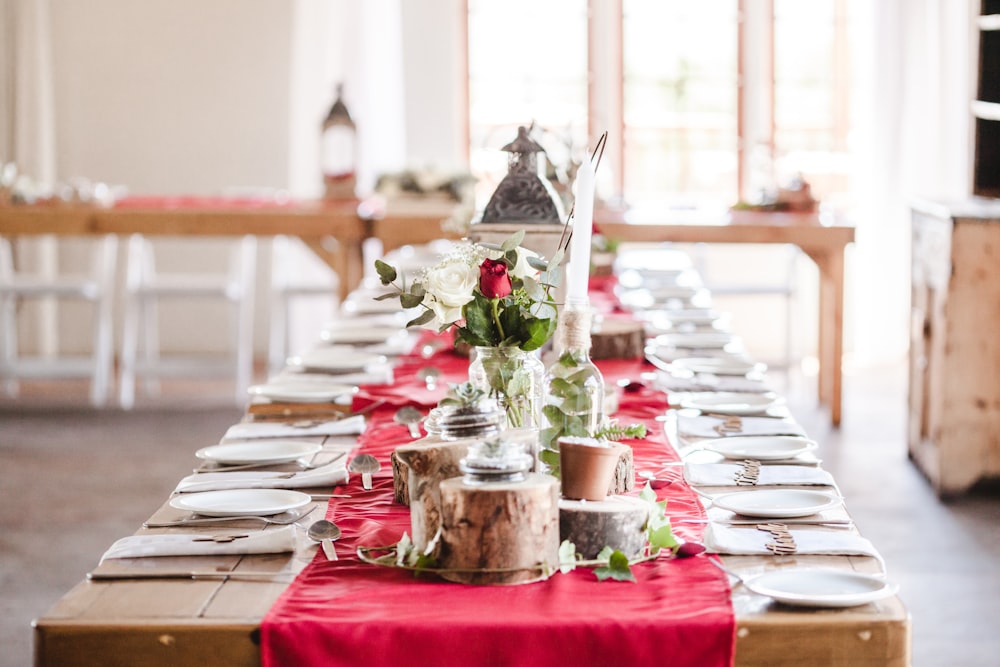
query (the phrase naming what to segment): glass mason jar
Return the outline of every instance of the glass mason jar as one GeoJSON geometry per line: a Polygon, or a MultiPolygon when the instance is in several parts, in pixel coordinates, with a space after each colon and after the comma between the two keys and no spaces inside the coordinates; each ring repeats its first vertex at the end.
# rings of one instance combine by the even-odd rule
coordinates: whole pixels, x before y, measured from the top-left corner
{"type": "Polygon", "coordinates": [[[506,415],[506,428],[540,428],[545,367],[534,352],[527,352],[516,347],[475,347],[474,356],[469,368],[469,379],[473,386],[482,389],[495,399],[506,415]]]}
{"type": "Polygon", "coordinates": [[[592,437],[604,424],[604,400],[605,386],[602,374],[590,358],[590,334],[591,312],[588,306],[568,303],[561,319],[556,348],[561,349],[558,359],[546,369],[542,428],[540,432],[540,458],[552,474],[559,475],[558,438],[563,437],[592,437]]]}

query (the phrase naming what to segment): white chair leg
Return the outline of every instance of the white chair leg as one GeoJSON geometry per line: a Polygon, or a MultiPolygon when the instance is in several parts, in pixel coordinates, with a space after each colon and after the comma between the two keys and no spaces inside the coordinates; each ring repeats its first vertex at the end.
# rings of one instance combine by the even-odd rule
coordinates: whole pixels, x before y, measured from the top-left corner
{"type": "Polygon", "coordinates": [[[108,236],[103,239],[97,270],[100,283],[100,294],[95,305],[95,329],[93,347],[94,365],[91,389],[91,403],[98,407],[106,406],[113,370],[113,302],[116,273],[118,240],[116,236],[108,236]]]}
{"type": "Polygon", "coordinates": [[[119,402],[122,408],[128,410],[134,408],[136,381],[136,364],[138,353],[139,325],[141,301],[138,291],[142,278],[141,261],[139,257],[142,241],[140,237],[134,235],[129,239],[126,262],[126,285],[124,303],[119,396],[119,402]]]}
{"type": "Polygon", "coordinates": [[[19,385],[16,373],[16,366],[18,354],[17,322],[16,317],[17,298],[12,294],[7,294],[0,298],[0,319],[2,319],[2,331],[3,335],[2,348],[2,360],[4,371],[4,390],[6,395],[11,398],[17,398],[19,391],[19,385]]]}
{"type": "Polygon", "coordinates": [[[238,302],[238,318],[235,335],[236,355],[235,399],[238,406],[245,406],[247,399],[247,392],[253,376],[253,335],[256,267],[256,237],[246,236],[241,240],[239,265],[241,288],[241,293],[238,302]]]}

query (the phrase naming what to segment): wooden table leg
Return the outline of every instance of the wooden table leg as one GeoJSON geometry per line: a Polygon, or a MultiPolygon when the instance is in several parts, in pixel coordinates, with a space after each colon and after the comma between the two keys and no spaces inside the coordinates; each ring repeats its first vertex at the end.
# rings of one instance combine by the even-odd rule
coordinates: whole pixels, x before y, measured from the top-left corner
{"type": "Polygon", "coordinates": [[[843,343],[844,248],[832,251],[828,249],[802,248],[818,266],[820,280],[819,291],[819,315],[818,348],[819,364],[818,387],[820,402],[830,405],[831,421],[834,426],[839,426],[842,414],[842,367],[843,343]]]}
{"type": "Polygon", "coordinates": [[[340,279],[340,299],[344,299],[348,293],[360,284],[363,270],[361,256],[361,246],[360,241],[351,239],[343,240],[330,237],[306,238],[301,239],[313,252],[336,272],[340,279]]]}

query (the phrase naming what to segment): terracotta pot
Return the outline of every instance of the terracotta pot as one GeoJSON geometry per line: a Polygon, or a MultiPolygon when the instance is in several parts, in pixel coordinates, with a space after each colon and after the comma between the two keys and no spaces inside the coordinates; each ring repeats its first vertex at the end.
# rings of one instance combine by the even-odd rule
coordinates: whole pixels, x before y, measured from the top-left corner
{"type": "Polygon", "coordinates": [[[564,498],[598,501],[606,498],[620,455],[619,445],[590,438],[567,437],[558,439],[562,489],[562,494],[564,498]]]}

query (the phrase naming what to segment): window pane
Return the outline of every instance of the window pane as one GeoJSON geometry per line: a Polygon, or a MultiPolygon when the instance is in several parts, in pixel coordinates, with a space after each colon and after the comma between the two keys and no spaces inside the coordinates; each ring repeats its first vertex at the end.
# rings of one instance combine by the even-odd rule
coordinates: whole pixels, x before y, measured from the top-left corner
{"type": "Polygon", "coordinates": [[[581,154],[586,146],[587,116],[587,0],[507,0],[500,2],[485,0],[469,0],[469,69],[470,167],[479,180],[477,195],[483,205],[507,170],[507,155],[498,149],[516,138],[517,126],[535,124],[540,129],[533,134],[560,169],[566,164],[571,149],[581,154]]]}
{"type": "Polygon", "coordinates": [[[641,0],[625,0],[623,22],[625,144],[624,173],[626,197],[630,202],[670,199],[692,200],[710,198],[733,200],[736,194],[737,152],[737,0],[719,0],[646,2],[641,0]]]}
{"type": "Polygon", "coordinates": [[[849,185],[847,177],[850,97],[850,54],[853,36],[849,14],[849,0],[814,0],[808,3],[792,0],[775,0],[774,44],[775,56],[775,153],[779,179],[802,173],[812,186],[814,196],[827,198],[848,191],[849,185]]]}

